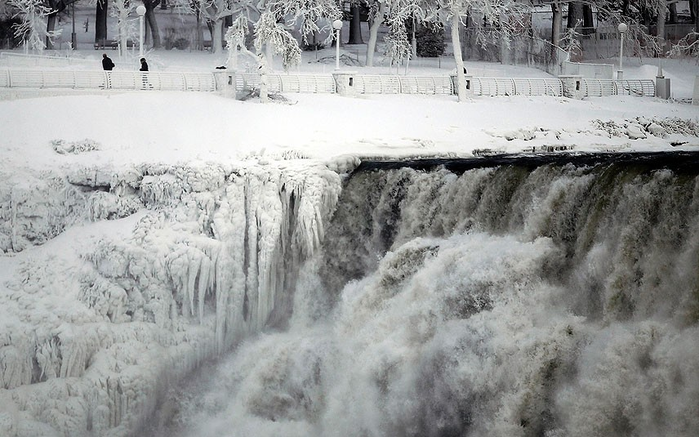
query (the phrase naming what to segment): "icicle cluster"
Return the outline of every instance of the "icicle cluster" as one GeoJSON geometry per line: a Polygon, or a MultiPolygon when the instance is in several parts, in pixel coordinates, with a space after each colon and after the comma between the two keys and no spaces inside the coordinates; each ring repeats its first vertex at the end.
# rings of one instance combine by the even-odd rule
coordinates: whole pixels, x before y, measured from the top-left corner
{"type": "MultiPolygon", "coordinates": [[[[290,314],[296,272],[301,262],[320,248],[326,224],[335,207],[340,191],[340,176],[323,165],[284,163],[283,167],[250,165],[232,169],[214,165],[199,167],[149,167],[123,173],[123,178],[71,175],[72,184],[62,180],[62,189],[69,191],[77,179],[83,187],[99,188],[63,199],[79,198],[80,214],[74,213],[73,220],[116,219],[140,211],[125,219],[133,223],[131,234],[81,241],[80,231],[63,231],[82,242],[78,254],[53,256],[49,247],[34,258],[25,258],[15,277],[0,292],[0,436],[51,435],[130,435],[139,429],[172,382],[178,380],[206,360],[226,350],[249,333],[264,329],[270,323],[284,323],[290,314]]],[[[14,186],[9,198],[29,209],[34,201],[45,202],[49,195],[18,195],[28,192],[14,186]]]]}

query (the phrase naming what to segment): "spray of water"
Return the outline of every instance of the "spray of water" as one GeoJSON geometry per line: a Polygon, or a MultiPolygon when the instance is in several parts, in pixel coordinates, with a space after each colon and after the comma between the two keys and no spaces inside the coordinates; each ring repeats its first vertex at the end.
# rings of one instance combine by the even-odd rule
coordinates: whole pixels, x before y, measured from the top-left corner
{"type": "Polygon", "coordinates": [[[497,436],[693,436],[699,428],[699,236],[699,183],[695,175],[628,165],[564,166],[551,165],[532,168],[506,166],[473,170],[458,174],[443,170],[424,172],[406,169],[357,173],[346,183],[322,247],[301,267],[293,297],[293,313],[284,332],[267,332],[245,341],[227,358],[190,384],[174,391],[159,432],[163,435],[198,436],[497,436]]]}

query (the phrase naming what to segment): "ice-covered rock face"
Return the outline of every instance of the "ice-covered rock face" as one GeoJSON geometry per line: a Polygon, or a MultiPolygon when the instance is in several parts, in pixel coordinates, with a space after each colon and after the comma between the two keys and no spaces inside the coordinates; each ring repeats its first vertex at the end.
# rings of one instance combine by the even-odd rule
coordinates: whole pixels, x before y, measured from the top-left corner
{"type": "Polygon", "coordinates": [[[129,435],[141,427],[169,385],[249,334],[268,326],[283,327],[289,320],[296,273],[301,262],[317,251],[340,192],[340,175],[320,164],[288,162],[278,165],[225,167],[214,165],[195,167],[144,167],[109,176],[106,169],[74,169],[66,175],[41,175],[18,184],[4,184],[2,213],[12,219],[3,228],[3,251],[14,253],[15,273],[1,288],[0,337],[0,435],[129,435]]]}

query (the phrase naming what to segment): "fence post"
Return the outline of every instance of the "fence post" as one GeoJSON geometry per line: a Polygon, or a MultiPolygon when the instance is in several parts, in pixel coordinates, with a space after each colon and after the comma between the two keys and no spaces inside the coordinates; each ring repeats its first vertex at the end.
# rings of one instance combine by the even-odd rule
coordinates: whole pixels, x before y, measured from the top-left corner
{"type": "Polygon", "coordinates": [[[584,97],[584,93],[582,85],[582,76],[578,75],[562,75],[558,77],[561,80],[563,88],[563,95],[568,98],[581,99],[584,97]]]}
{"type": "Polygon", "coordinates": [[[670,78],[665,78],[663,74],[662,67],[658,67],[658,74],[657,72],[656,79],[655,96],[661,98],[665,99],[669,99],[670,95],[670,78]]]}
{"type": "Polygon", "coordinates": [[[699,107],[699,76],[698,74],[695,78],[692,103],[694,105],[698,105],[699,107]]]}
{"type": "Polygon", "coordinates": [[[333,72],[332,74],[336,83],[336,89],[338,94],[344,96],[355,96],[357,93],[357,89],[355,81],[356,72],[346,71],[341,71],[339,72],[333,72]]]}
{"type": "Polygon", "coordinates": [[[236,98],[236,74],[235,70],[218,70],[214,72],[216,90],[222,92],[224,97],[232,98],[236,98]]]}

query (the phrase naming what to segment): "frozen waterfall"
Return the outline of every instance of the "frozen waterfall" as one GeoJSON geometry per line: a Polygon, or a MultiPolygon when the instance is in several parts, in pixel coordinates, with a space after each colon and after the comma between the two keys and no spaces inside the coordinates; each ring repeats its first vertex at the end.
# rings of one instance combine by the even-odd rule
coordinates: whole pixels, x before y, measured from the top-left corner
{"type": "Polygon", "coordinates": [[[699,155],[678,153],[661,155],[550,155],[362,164],[355,170],[306,162],[226,167],[141,168],[110,178],[86,170],[49,186],[24,184],[0,195],[19,227],[0,243],[17,252],[17,275],[8,285],[0,316],[0,435],[17,436],[354,436],[694,436],[699,423],[699,155]],[[99,236],[76,247],[74,258],[56,257],[50,246],[62,238],[78,238],[72,229],[86,217],[96,226],[121,225],[122,233],[111,238],[99,236]],[[25,259],[20,249],[43,242],[47,251],[25,259]]]}
{"type": "Polygon", "coordinates": [[[141,430],[170,385],[264,327],[283,328],[289,321],[294,284],[302,261],[317,252],[340,191],[340,175],[323,164],[282,162],[278,165],[260,165],[138,168],[108,178],[109,169],[79,169],[67,176],[41,174],[20,184],[7,183],[0,192],[1,212],[12,218],[3,235],[4,251],[16,254],[16,276],[4,285],[0,313],[0,436],[130,436],[141,430]]]}

